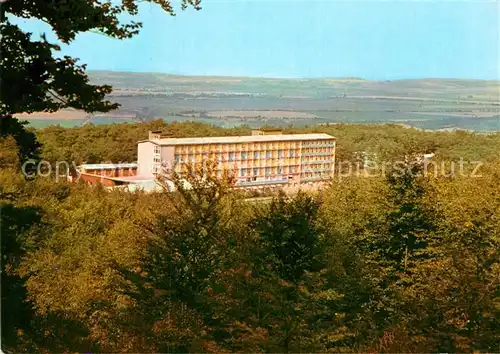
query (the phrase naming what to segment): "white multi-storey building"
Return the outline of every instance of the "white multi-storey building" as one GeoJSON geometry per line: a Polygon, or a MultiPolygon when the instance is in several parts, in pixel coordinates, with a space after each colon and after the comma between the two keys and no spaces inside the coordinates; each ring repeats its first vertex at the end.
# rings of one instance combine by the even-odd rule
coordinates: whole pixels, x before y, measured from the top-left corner
{"type": "Polygon", "coordinates": [[[184,173],[186,164],[200,164],[209,159],[217,160],[219,173],[226,169],[235,172],[237,177],[237,186],[241,187],[284,186],[296,186],[304,184],[312,184],[330,179],[334,174],[336,141],[334,137],[327,134],[282,134],[276,131],[255,130],[251,136],[202,137],[196,138],[175,138],[161,136],[159,132],[150,132],[149,139],[138,142],[138,175],[152,179],[165,168],[170,168],[179,173],[184,173]]]}

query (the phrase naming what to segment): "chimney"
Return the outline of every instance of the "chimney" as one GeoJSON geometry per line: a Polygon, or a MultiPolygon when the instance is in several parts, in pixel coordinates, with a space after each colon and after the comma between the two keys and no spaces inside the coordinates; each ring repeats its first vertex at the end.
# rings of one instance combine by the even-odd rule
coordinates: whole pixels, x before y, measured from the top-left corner
{"type": "Polygon", "coordinates": [[[157,140],[161,139],[161,132],[159,131],[149,131],[149,140],[157,140]]]}
{"type": "Polygon", "coordinates": [[[261,128],[259,129],[252,129],[252,136],[263,135],[282,135],[282,130],[278,128],[261,128]]]}

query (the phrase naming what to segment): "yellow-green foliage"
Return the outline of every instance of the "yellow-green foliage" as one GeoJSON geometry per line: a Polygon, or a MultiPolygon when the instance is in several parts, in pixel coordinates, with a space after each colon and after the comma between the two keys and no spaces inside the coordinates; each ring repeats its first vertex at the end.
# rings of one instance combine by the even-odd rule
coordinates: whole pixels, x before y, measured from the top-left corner
{"type": "MultiPolygon", "coordinates": [[[[483,135],[463,132],[426,132],[390,124],[382,125],[338,124],[336,125],[285,129],[283,133],[298,133],[321,132],[328,133],[337,138],[337,161],[355,160],[355,153],[360,152],[376,153],[380,160],[388,160],[401,155],[410,150],[423,153],[434,152],[442,159],[458,162],[461,157],[466,161],[479,161],[497,158],[500,144],[500,134],[483,135]]],[[[78,164],[85,162],[91,163],[102,162],[131,162],[137,160],[137,141],[147,139],[149,130],[160,130],[164,133],[179,137],[205,136],[250,135],[250,128],[244,126],[230,129],[195,122],[175,123],[168,124],[160,120],[148,123],[101,125],[86,125],[82,127],[68,128],[54,126],[36,131],[38,138],[43,145],[42,158],[51,162],[62,161],[74,161],[78,164]]]]}
{"type": "MultiPolygon", "coordinates": [[[[500,336],[500,234],[500,164],[479,141],[493,144],[494,137],[462,136],[454,143],[452,134],[440,136],[439,148],[453,156],[458,150],[487,157],[479,178],[412,175],[408,173],[367,178],[354,176],[333,181],[316,194],[276,195],[273,201],[262,205],[247,202],[248,195],[230,189],[234,181],[229,175],[219,179],[212,169],[187,174],[193,189],[186,190],[177,175],[172,177],[178,188],[177,192],[145,193],[110,192],[104,188],[43,179],[25,180],[19,173],[17,155],[2,148],[0,173],[2,213],[2,346],[6,350],[34,352],[342,352],[351,351],[418,352],[499,351],[500,336]]],[[[360,146],[368,131],[383,131],[385,127],[367,128],[357,134],[346,125],[337,130],[360,146]]],[[[64,142],[59,152],[56,142],[49,142],[43,153],[65,154],[64,142]]],[[[386,141],[396,138],[398,128],[388,127],[386,141]]],[[[387,155],[399,156],[402,151],[386,147],[387,155]]],[[[407,141],[408,154],[415,151],[413,137],[407,141]]],[[[421,165],[408,163],[413,172],[421,171],[421,165]]],[[[12,140],[2,140],[3,147],[12,146],[12,140]]],[[[144,125],[139,137],[152,126],[144,125]]],[[[105,145],[104,135],[96,140],[105,145]]]]}

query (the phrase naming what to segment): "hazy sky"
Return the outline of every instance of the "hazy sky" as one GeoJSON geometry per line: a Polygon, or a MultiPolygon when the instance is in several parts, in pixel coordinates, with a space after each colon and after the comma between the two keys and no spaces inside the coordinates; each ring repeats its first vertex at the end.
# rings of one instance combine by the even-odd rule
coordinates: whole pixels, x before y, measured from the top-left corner
{"type": "MultiPolygon", "coordinates": [[[[202,0],[202,10],[198,12],[193,10],[179,11],[177,17],[170,17],[154,5],[142,4],[140,20],[145,24],[141,34],[132,39],[120,41],[95,34],[82,34],[68,47],[64,47],[63,53],[78,57],[92,70],[109,70],[155,72],[178,74],[261,76],[272,77],[362,77],[368,79],[388,79],[434,77],[459,78],[500,79],[500,46],[499,31],[500,2],[494,1],[405,1],[261,0],[248,1],[238,0],[202,0]]],[[[48,30],[42,23],[22,23],[24,28],[37,34],[48,30]]]]}

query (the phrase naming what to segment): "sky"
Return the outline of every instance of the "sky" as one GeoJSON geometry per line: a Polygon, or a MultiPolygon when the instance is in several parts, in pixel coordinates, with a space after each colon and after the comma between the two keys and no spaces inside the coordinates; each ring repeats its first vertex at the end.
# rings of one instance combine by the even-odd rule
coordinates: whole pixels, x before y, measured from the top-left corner
{"type": "MultiPolygon", "coordinates": [[[[179,11],[176,17],[170,17],[157,6],[145,3],[141,5],[139,20],[145,24],[140,34],[132,39],[119,40],[92,33],[81,34],[68,46],[63,46],[61,54],[75,56],[88,65],[88,70],[105,70],[166,73],[173,74],[299,78],[328,77],[358,77],[375,80],[387,80],[411,78],[451,78],[500,79],[500,2],[475,0],[465,1],[383,1],[367,0],[361,1],[309,0],[202,0],[202,10],[198,12],[191,9],[179,11]]],[[[22,28],[35,34],[51,31],[44,23],[18,20],[22,28]]]]}

